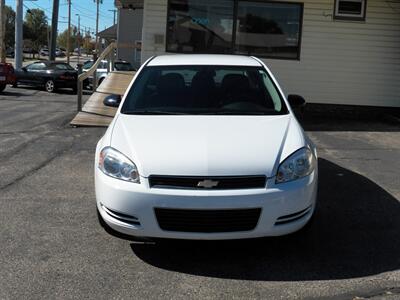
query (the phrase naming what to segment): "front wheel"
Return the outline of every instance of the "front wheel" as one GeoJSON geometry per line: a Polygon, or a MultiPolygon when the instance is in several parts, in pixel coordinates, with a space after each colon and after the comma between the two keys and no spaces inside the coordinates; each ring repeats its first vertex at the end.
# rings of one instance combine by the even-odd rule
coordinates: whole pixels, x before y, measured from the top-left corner
{"type": "Polygon", "coordinates": [[[0,92],[3,92],[6,87],[6,84],[0,84],[0,92]]]}
{"type": "Polygon", "coordinates": [[[45,88],[47,92],[52,93],[55,91],[55,84],[53,80],[47,80],[45,84],[45,88]]]}

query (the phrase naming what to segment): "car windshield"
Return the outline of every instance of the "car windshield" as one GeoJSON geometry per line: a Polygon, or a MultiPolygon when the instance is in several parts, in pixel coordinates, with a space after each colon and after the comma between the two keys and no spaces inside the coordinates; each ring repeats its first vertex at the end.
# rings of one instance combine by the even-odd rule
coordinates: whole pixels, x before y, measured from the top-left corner
{"type": "Polygon", "coordinates": [[[133,71],[135,70],[131,64],[127,62],[115,62],[114,64],[114,68],[118,71],[133,71]]]}
{"type": "Polygon", "coordinates": [[[88,69],[92,67],[94,63],[93,61],[89,61],[85,62],[82,68],[84,69],[88,69]]]}
{"type": "Polygon", "coordinates": [[[154,66],[144,68],[130,90],[121,110],[122,114],[145,114],[149,115],[156,114],[182,114],[205,115],[268,115],[287,114],[288,111],[275,85],[264,68],[260,67],[234,66],[199,66],[154,66]]]}

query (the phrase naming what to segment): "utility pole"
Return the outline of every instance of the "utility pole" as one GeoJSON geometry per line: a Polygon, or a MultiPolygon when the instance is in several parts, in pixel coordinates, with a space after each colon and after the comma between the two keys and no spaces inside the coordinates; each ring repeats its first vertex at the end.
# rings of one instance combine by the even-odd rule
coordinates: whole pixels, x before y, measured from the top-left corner
{"type": "Polygon", "coordinates": [[[81,47],[81,42],[82,40],[80,26],[80,15],[78,14],[75,15],[78,16],[78,64],[80,63],[81,47]]]}
{"type": "Polygon", "coordinates": [[[70,61],[70,48],[71,30],[71,0],[67,0],[68,4],[68,25],[67,48],[67,62],[69,65],[70,61]]]}
{"type": "Polygon", "coordinates": [[[15,28],[15,45],[14,49],[15,57],[15,68],[19,70],[22,66],[22,50],[23,44],[22,46],[23,40],[23,0],[16,0],[16,7],[15,28]]]}
{"type": "Polygon", "coordinates": [[[5,4],[5,0],[0,0],[0,59],[1,63],[5,63],[6,61],[5,48],[5,10],[4,12],[5,4]]]}
{"type": "MultiPolygon", "coordinates": [[[[55,60],[55,56],[57,41],[57,37],[58,29],[57,31],[58,22],[59,2],[59,0],[53,0],[52,22],[51,42],[49,56],[49,60],[55,60]]],[[[15,0],[18,1],[23,1],[21,0],[15,0]]]]}
{"type": "Polygon", "coordinates": [[[99,41],[98,34],[99,18],[99,6],[101,2],[102,4],[102,0],[94,0],[94,3],[95,1],[97,5],[96,16],[96,57],[98,56],[99,52],[99,41]]]}
{"type": "Polygon", "coordinates": [[[116,23],[116,14],[117,10],[115,9],[111,9],[107,11],[113,12],[113,25],[117,24],[116,23]]]}

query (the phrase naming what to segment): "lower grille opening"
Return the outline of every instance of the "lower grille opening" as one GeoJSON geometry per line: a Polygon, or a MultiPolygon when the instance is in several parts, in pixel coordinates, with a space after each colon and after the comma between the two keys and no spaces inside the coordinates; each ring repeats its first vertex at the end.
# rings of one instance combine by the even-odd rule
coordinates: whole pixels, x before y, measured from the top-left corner
{"type": "Polygon", "coordinates": [[[257,225],[261,212],[261,208],[247,209],[221,210],[197,210],[173,209],[155,208],[155,214],[160,228],[167,231],[189,232],[208,233],[218,233],[227,232],[248,231],[253,230],[257,225]]]}
{"type": "Polygon", "coordinates": [[[112,210],[102,205],[103,210],[110,216],[122,222],[127,223],[131,225],[140,225],[140,223],[137,217],[121,213],[114,210],[112,210]]]}
{"type": "Polygon", "coordinates": [[[306,215],[311,211],[311,205],[310,207],[295,213],[282,216],[278,218],[275,224],[276,225],[281,225],[290,223],[298,220],[302,218],[306,215]]]}

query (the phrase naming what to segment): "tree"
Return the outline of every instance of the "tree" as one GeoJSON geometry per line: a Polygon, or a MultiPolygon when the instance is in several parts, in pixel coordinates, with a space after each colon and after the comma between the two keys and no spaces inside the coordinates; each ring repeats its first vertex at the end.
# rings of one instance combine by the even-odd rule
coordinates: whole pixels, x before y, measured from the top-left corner
{"type": "Polygon", "coordinates": [[[5,6],[4,10],[5,20],[5,43],[6,47],[14,47],[15,35],[15,13],[11,7],[9,6],[5,6]]]}
{"type": "Polygon", "coordinates": [[[84,48],[86,53],[91,53],[95,48],[95,41],[93,41],[91,35],[89,31],[87,31],[84,36],[83,39],[83,48],[84,48]]]}
{"type": "Polygon", "coordinates": [[[77,32],[77,28],[73,26],[71,29],[70,45],[70,49],[67,49],[68,30],[69,29],[64,30],[61,34],[59,34],[57,38],[57,42],[58,46],[62,47],[72,52],[76,44],[78,39],[77,32]]]}
{"type": "Polygon", "coordinates": [[[32,48],[38,52],[42,46],[48,44],[48,23],[47,18],[44,11],[40,9],[29,9],[25,15],[24,30],[24,38],[31,40],[32,44],[32,48]]]}

